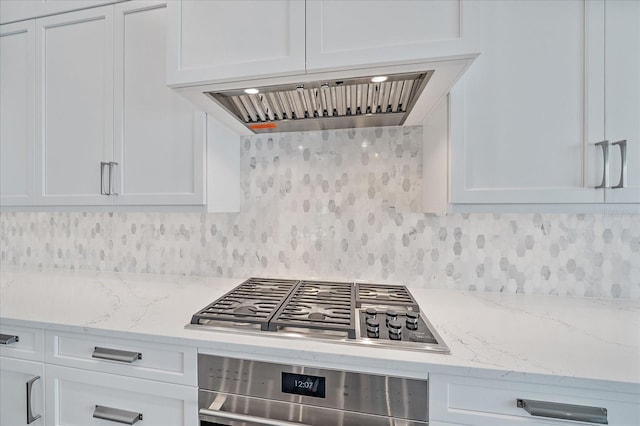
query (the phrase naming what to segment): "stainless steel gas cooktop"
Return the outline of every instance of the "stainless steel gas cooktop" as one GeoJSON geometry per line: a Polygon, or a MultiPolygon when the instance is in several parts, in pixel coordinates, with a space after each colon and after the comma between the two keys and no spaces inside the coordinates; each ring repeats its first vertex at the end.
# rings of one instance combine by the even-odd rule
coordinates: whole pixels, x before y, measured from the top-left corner
{"type": "Polygon", "coordinates": [[[258,278],[251,278],[194,314],[187,328],[219,330],[231,330],[238,332],[271,334],[275,336],[326,339],[339,342],[445,353],[449,353],[449,349],[424,315],[406,286],[362,283],[258,278]]]}

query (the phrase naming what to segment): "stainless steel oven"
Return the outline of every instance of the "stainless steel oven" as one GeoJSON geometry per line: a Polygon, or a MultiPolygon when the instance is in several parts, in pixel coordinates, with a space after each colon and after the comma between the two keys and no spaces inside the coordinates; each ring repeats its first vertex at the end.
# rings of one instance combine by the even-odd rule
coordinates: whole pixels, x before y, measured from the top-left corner
{"type": "Polygon", "coordinates": [[[415,426],[428,424],[428,380],[404,378],[254,361],[198,354],[199,416],[201,426],[223,425],[234,426],[334,425],[339,426],[415,426]]]}

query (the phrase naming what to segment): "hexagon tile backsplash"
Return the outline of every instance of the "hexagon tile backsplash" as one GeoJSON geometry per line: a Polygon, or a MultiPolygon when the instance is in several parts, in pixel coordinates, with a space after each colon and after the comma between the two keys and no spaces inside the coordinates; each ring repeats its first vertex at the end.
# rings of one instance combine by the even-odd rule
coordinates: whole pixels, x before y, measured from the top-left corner
{"type": "Polygon", "coordinates": [[[640,217],[631,215],[515,214],[460,214],[438,217],[421,213],[422,127],[388,127],[251,136],[241,140],[241,172],[244,203],[240,214],[171,213],[41,213],[7,212],[0,214],[0,265],[86,269],[148,273],[210,275],[237,277],[258,276],[311,277],[326,279],[354,279],[399,283],[419,287],[640,299],[640,217]]]}

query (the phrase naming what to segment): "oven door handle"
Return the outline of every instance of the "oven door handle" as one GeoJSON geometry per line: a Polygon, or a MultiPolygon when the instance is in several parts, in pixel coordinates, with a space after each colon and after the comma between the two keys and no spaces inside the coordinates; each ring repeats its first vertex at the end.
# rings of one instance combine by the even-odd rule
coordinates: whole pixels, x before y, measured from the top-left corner
{"type": "Polygon", "coordinates": [[[207,421],[211,418],[224,419],[243,422],[247,423],[251,425],[262,426],[309,426],[304,424],[258,417],[228,412],[210,410],[206,409],[199,409],[200,419],[207,421]]]}

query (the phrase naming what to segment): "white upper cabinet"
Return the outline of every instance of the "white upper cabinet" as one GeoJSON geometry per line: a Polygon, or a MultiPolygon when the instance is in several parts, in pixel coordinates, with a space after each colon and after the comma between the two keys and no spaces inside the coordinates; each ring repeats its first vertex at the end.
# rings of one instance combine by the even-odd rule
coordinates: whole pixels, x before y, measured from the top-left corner
{"type": "MultiPolygon", "coordinates": [[[[628,139],[628,184],[638,186],[638,146],[639,50],[637,2],[568,1],[546,2],[528,1],[516,2],[486,1],[481,3],[481,28],[482,54],[451,93],[451,202],[455,204],[582,203],[602,203],[612,190],[595,189],[602,181],[605,168],[602,148],[594,144],[607,139],[611,143],[619,139],[628,139]]],[[[614,162],[618,146],[609,146],[610,164],[609,185],[616,185],[620,173],[614,162]]]]}
{"type": "Polygon", "coordinates": [[[603,192],[583,187],[585,143],[590,138],[584,133],[588,114],[585,84],[586,39],[585,35],[586,13],[584,2],[567,1],[555,2],[537,2],[484,1],[481,12],[481,54],[451,94],[452,182],[452,203],[531,203],[602,202],[603,192]]]}
{"type": "Polygon", "coordinates": [[[204,113],[195,110],[191,104],[165,85],[166,68],[166,2],[145,1],[122,3],[52,16],[35,20],[37,38],[35,51],[36,89],[36,205],[205,205],[206,118],[204,113]]]}
{"type": "Polygon", "coordinates": [[[378,1],[350,0],[314,0],[306,2],[306,68],[308,72],[358,67],[376,64],[394,64],[422,60],[427,57],[432,60],[466,54],[477,49],[477,39],[469,36],[476,31],[474,26],[478,24],[471,9],[478,7],[473,1],[382,0],[378,1]]]}
{"type": "Polygon", "coordinates": [[[305,2],[298,0],[213,1],[182,0],[169,2],[168,45],[168,63],[167,84],[172,85],[199,82],[216,82],[246,79],[250,77],[301,74],[305,72],[305,2]]]}
{"type": "Polygon", "coordinates": [[[128,205],[137,204],[155,205],[182,204],[204,204],[204,182],[206,131],[205,113],[196,111],[188,101],[166,86],[166,3],[133,1],[115,5],[115,110],[114,162],[119,163],[114,168],[115,203],[128,205]]]}
{"type": "Polygon", "coordinates": [[[0,195],[0,205],[29,205],[34,203],[35,186],[34,177],[34,93],[35,77],[34,72],[35,50],[35,26],[33,20],[0,26],[0,195]]]}
{"type": "Polygon", "coordinates": [[[610,171],[610,189],[606,189],[605,198],[607,202],[620,203],[640,203],[640,1],[608,0],[605,4],[605,65],[604,72],[605,78],[604,137],[613,144],[619,141],[627,141],[622,144],[612,145],[610,149],[611,166],[610,171]],[[622,173],[621,160],[621,151],[626,142],[626,178],[623,188],[612,188],[619,185],[622,173]]]}
{"type": "Polygon", "coordinates": [[[111,204],[109,198],[101,194],[100,164],[111,160],[113,117],[113,6],[108,6],[48,17],[36,20],[36,124],[36,164],[38,177],[36,185],[38,204],[70,205],[111,204]]]}

